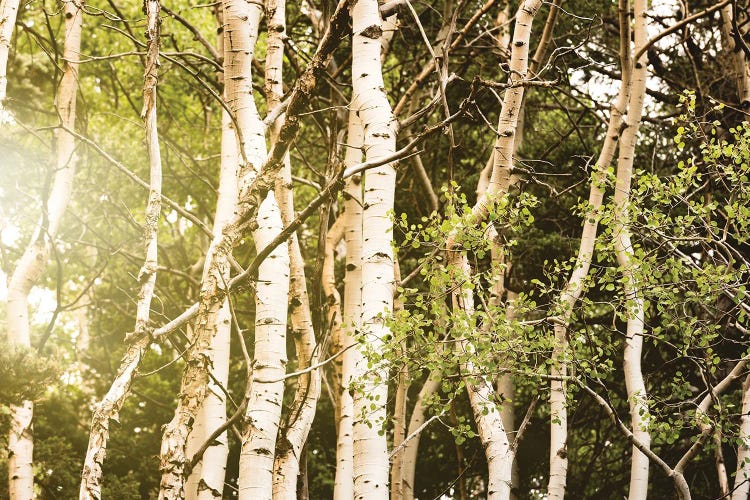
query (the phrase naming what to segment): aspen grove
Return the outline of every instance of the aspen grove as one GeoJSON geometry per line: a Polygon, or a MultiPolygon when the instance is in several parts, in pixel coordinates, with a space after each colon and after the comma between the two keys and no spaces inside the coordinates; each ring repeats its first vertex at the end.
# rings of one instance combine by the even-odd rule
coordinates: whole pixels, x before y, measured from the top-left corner
{"type": "Polygon", "coordinates": [[[499,499],[750,499],[750,0],[220,0],[204,3],[185,0],[0,0],[0,401],[0,499],[322,499],[350,500],[499,499]]]}

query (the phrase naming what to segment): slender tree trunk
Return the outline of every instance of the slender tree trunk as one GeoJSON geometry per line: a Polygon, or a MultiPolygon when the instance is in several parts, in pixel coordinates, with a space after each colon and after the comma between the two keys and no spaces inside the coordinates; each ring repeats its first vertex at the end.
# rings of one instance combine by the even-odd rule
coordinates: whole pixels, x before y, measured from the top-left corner
{"type": "MultiPolygon", "coordinates": [[[[402,362],[397,375],[397,384],[395,392],[395,397],[393,421],[393,432],[392,449],[399,448],[407,435],[407,407],[408,391],[411,383],[408,363],[402,362]]],[[[390,494],[391,500],[403,500],[402,464],[403,460],[403,454],[399,453],[392,457],[390,472],[391,489],[390,494]]],[[[401,275],[398,257],[395,255],[394,270],[395,283],[401,283],[401,275]]],[[[405,361],[408,354],[407,338],[403,338],[400,343],[402,357],[405,361]]],[[[403,310],[403,301],[397,295],[394,299],[394,312],[397,313],[403,310]]]]}
{"type": "MultiPolygon", "coordinates": [[[[356,356],[352,347],[355,343],[355,333],[360,330],[361,320],[362,288],[362,188],[360,175],[347,180],[344,192],[344,236],[346,248],[346,269],[344,295],[343,326],[341,346],[344,351],[342,369],[342,390],[339,396],[339,415],[337,439],[336,468],[334,491],[334,500],[351,500],[354,496],[353,467],[353,420],[354,416],[353,395],[350,386],[355,375],[356,356]]],[[[349,112],[347,142],[344,161],[347,167],[361,162],[364,136],[363,122],[354,109],[349,112]]]]}
{"type": "MultiPolygon", "coordinates": [[[[52,187],[44,207],[44,213],[31,241],[18,262],[8,282],[7,311],[8,340],[10,344],[16,344],[31,347],[31,337],[28,312],[28,296],[32,288],[42,276],[46,268],[51,248],[58,231],[71,194],[77,162],[74,137],[62,129],[56,132],[56,147],[55,170],[52,187]]],[[[19,405],[10,405],[10,429],[8,444],[9,495],[12,500],[30,499],[34,497],[33,442],[32,430],[33,406],[32,401],[24,401],[19,405]]],[[[71,130],[75,127],[76,98],[78,87],[78,60],[80,56],[82,21],[82,7],[72,2],[65,2],[63,7],[65,15],[65,28],[63,73],[56,98],[56,108],[63,124],[71,130]]],[[[0,113],[5,97],[5,66],[7,62],[7,53],[14,24],[17,4],[3,2],[0,9],[0,15],[13,17],[0,18],[0,113]]]]}
{"type": "MultiPolygon", "coordinates": [[[[188,445],[188,456],[192,456],[213,432],[226,422],[226,397],[223,390],[228,384],[231,333],[231,311],[226,297],[216,313],[208,317],[207,328],[213,328],[214,332],[207,353],[210,363],[210,374],[206,395],[202,403],[188,441],[196,444],[196,450],[188,445]]],[[[207,500],[215,498],[222,498],[228,453],[227,433],[225,432],[211,442],[210,446],[204,451],[201,462],[192,470],[186,485],[186,497],[207,500]],[[196,482],[192,491],[191,479],[196,482]]],[[[232,219],[235,211],[238,188],[236,147],[234,145],[234,131],[228,114],[225,111],[222,115],[222,137],[227,136],[232,143],[227,147],[222,143],[222,152],[218,199],[213,230],[213,238],[220,238],[224,228],[232,219]]],[[[230,278],[228,268],[222,278],[227,282],[230,278]]]]}
{"type": "MultiPolygon", "coordinates": [[[[516,428],[515,421],[515,384],[511,373],[505,372],[497,377],[496,386],[496,392],[502,399],[500,410],[501,417],[505,431],[508,437],[508,441],[512,443],[516,428]]],[[[515,320],[516,311],[515,302],[517,299],[517,295],[514,291],[506,290],[506,310],[505,319],[509,324],[515,320]]],[[[511,490],[511,500],[517,498],[514,491],[519,485],[520,478],[519,477],[518,465],[514,455],[514,459],[511,474],[512,479],[511,490]]],[[[502,273],[499,278],[504,280],[504,273],[502,273]]],[[[494,294],[493,299],[497,296],[500,297],[494,294]]]]}
{"type": "Polygon", "coordinates": [[[731,500],[745,500],[750,497],[750,375],[747,376],[743,384],[743,394],[740,423],[740,429],[739,436],[741,441],[738,449],[737,458],[737,468],[735,478],[734,489],[732,493],[731,500]]]}
{"type": "Polygon", "coordinates": [[[160,22],[159,17],[160,6],[158,0],[150,0],[146,3],[148,48],[145,63],[145,73],[143,115],[146,131],[146,139],[150,169],[150,191],[146,209],[145,238],[145,260],[138,277],[141,284],[137,303],[135,329],[126,339],[129,344],[115,379],[108,392],[99,404],[94,408],[87,452],[84,463],[79,499],[101,499],[102,470],[109,434],[109,422],[116,419],[129,391],[139,363],[150,343],[150,307],[154,292],[156,277],[158,249],[158,223],[161,211],[161,195],[162,173],[157,123],[156,96],[158,78],[160,22]]]}
{"type": "MultiPolygon", "coordinates": [[[[381,352],[384,337],[390,334],[385,317],[392,312],[394,287],[394,263],[392,243],[392,224],[390,213],[394,205],[395,171],[391,163],[368,171],[364,178],[363,210],[362,279],[362,336],[353,352],[356,357],[353,381],[357,384],[354,391],[353,454],[354,499],[388,498],[389,467],[385,429],[388,388],[388,368],[383,362],[369,368],[368,351],[381,352]]],[[[364,125],[363,147],[367,162],[391,155],[395,150],[396,136],[395,123],[385,91],[380,57],[382,30],[377,0],[358,0],[352,7],[353,36],[352,49],[352,74],[353,82],[352,109],[357,112],[364,125]]]]}
{"type": "MultiPolygon", "coordinates": [[[[243,424],[239,472],[239,499],[272,498],[273,477],[276,443],[281,417],[286,361],[286,330],[289,294],[289,253],[286,245],[277,246],[259,267],[255,298],[256,308],[253,371],[254,379],[243,424]]],[[[253,98],[251,64],[262,12],[261,5],[232,0],[225,2],[225,14],[231,54],[225,54],[227,78],[237,75],[232,85],[238,85],[229,97],[236,112],[245,154],[250,164],[246,176],[263,175],[267,172],[256,172],[266,157],[264,131],[253,98]]],[[[258,227],[253,233],[257,252],[266,247],[283,228],[281,214],[274,194],[271,190],[260,205],[257,219],[258,227]]]]}
{"type": "MultiPolygon", "coordinates": [[[[633,435],[646,446],[650,446],[650,435],[648,429],[649,412],[646,391],[641,368],[645,308],[643,296],[638,282],[640,273],[639,266],[632,244],[629,224],[630,210],[630,189],[636,142],[641,119],[646,87],[647,63],[645,54],[633,65],[632,84],[625,127],[622,133],[617,168],[617,175],[614,198],[615,211],[613,233],[616,256],[623,273],[624,290],[627,301],[628,315],[624,357],[624,373],[630,408],[633,435]]],[[[647,498],[649,459],[637,447],[633,446],[629,498],[633,500],[647,498]]],[[[634,0],[634,49],[636,53],[648,42],[647,30],[646,0],[634,0]]]]}
{"type": "Polygon", "coordinates": [[[729,497],[729,481],[725,462],[722,447],[722,433],[720,428],[717,428],[713,435],[715,448],[714,454],[718,483],[719,481],[720,494],[725,497],[729,497]]]}
{"type": "MultiPolygon", "coordinates": [[[[304,458],[306,440],[314,418],[321,387],[321,375],[318,369],[299,377],[293,403],[290,408],[286,425],[279,438],[277,446],[277,454],[274,466],[273,499],[296,499],[298,481],[301,471],[301,462],[304,458]]],[[[302,370],[318,362],[318,353],[305,279],[305,265],[296,234],[292,234],[288,242],[290,268],[289,301],[291,308],[291,323],[297,358],[297,368],[302,370]]],[[[265,77],[265,89],[269,111],[279,105],[283,94],[282,73],[285,30],[285,2],[281,0],[266,0],[266,15],[268,30],[265,77]]],[[[285,164],[276,189],[284,225],[289,225],[294,218],[294,209],[290,161],[288,153],[284,160],[285,164]]],[[[277,141],[281,118],[272,129],[272,142],[277,141]]]]}
{"type": "MultiPolygon", "coordinates": [[[[15,26],[20,0],[3,0],[0,3],[0,111],[3,111],[5,107],[5,100],[7,96],[7,67],[12,38],[15,26]]],[[[0,116],[0,124],[4,118],[0,116]]]]}
{"type": "MultiPolygon", "coordinates": [[[[740,104],[742,108],[750,107],[750,65],[744,52],[737,45],[736,36],[742,36],[742,33],[734,33],[734,15],[733,8],[731,4],[722,8],[721,12],[722,30],[722,40],[725,52],[729,54],[731,58],[740,104]]],[[[740,432],[741,443],[738,450],[737,466],[734,489],[731,496],[732,500],[744,500],[750,497],[750,377],[748,377],[743,385],[743,393],[740,432]]]]}
{"type": "MultiPolygon", "coordinates": [[[[462,358],[460,365],[480,439],[485,452],[488,468],[487,499],[509,499],[512,479],[512,472],[513,455],[498,407],[495,403],[495,392],[491,381],[485,376],[476,374],[478,369],[473,359],[475,351],[474,345],[461,334],[456,346],[462,358]]],[[[473,317],[475,313],[473,290],[466,287],[455,287],[457,291],[452,292],[453,310],[462,313],[466,320],[456,326],[461,330],[470,331],[475,327],[473,317]]],[[[465,252],[453,250],[449,247],[449,260],[454,270],[453,283],[461,283],[471,279],[471,269],[465,252]]]]}
{"type": "MultiPolygon", "coordinates": [[[[239,229],[235,225],[236,217],[232,209],[232,221],[224,221],[222,229],[214,232],[213,240],[208,250],[202,280],[201,300],[192,347],[187,356],[180,397],[174,418],[165,428],[162,444],[162,478],[160,498],[183,498],[184,494],[185,466],[191,458],[186,456],[186,442],[206,398],[210,393],[210,354],[220,332],[217,327],[225,300],[216,300],[216,296],[226,287],[229,275],[229,258],[232,248],[231,242],[239,237],[239,229]]],[[[238,191],[251,184],[266,155],[263,129],[252,98],[252,82],[251,63],[261,12],[256,5],[227,1],[224,5],[224,30],[225,96],[240,130],[225,127],[222,136],[222,163],[240,165],[239,174],[241,180],[238,191]]],[[[258,209],[258,232],[269,231],[268,216],[263,216],[267,202],[263,202],[258,209]]],[[[261,296],[267,284],[258,283],[257,296],[261,296]]],[[[268,242],[268,237],[259,243],[256,235],[256,242],[261,249],[268,242]]],[[[280,220],[277,212],[278,224],[270,228],[276,235],[280,220]]],[[[263,309],[255,307],[259,318],[263,316],[263,309]]],[[[210,452],[224,453],[220,445],[210,452]]],[[[274,445],[270,445],[271,462],[274,445]]],[[[268,486],[270,499],[270,465],[268,486]]],[[[203,465],[209,463],[204,454],[203,465]]],[[[206,432],[214,431],[206,426],[206,432]]],[[[259,335],[256,328],[256,341],[259,335]]]]}
{"type": "MultiPolygon", "coordinates": [[[[472,356],[475,351],[474,347],[464,336],[456,343],[465,360],[460,364],[480,438],[484,447],[488,466],[488,498],[509,498],[512,479],[513,456],[497,405],[493,402],[496,395],[493,385],[483,376],[475,375],[476,369],[472,356]]],[[[519,114],[524,94],[524,85],[511,86],[505,93],[498,126],[499,134],[493,150],[493,165],[485,193],[481,196],[472,211],[474,222],[485,220],[498,197],[506,196],[511,183],[515,135],[517,131],[519,114]]],[[[542,0],[526,0],[520,7],[516,15],[510,64],[509,83],[526,80],[528,74],[529,62],[529,42],[533,19],[542,4],[542,0]]],[[[447,244],[449,261],[455,270],[454,283],[460,283],[472,276],[466,253],[457,248],[454,235],[447,244]]],[[[474,313],[474,299],[472,290],[461,289],[453,293],[454,310],[461,310],[470,319],[474,313]]],[[[472,328],[470,323],[465,328],[472,328]]]]}
{"type": "MultiPolygon", "coordinates": [[[[162,441],[160,498],[181,498],[184,494],[184,477],[187,472],[186,441],[207,388],[208,372],[206,351],[210,345],[212,331],[205,329],[206,319],[221,302],[227,288],[220,274],[228,267],[233,246],[245,233],[248,227],[257,224],[256,244],[261,246],[268,240],[264,238],[280,225],[280,216],[272,210],[275,205],[272,190],[276,174],[282,169],[284,156],[299,130],[299,116],[307,102],[306,98],[314,89],[319,75],[326,66],[332,52],[340,41],[349,17],[343,0],[337,6],[331,17],[331,22],[307,67],[291,91],[286,111],[286,119],[268,157],[264,155],[265,143],[263,129],[252,96],[252,60],[260,12],[258,4],[241,4],[236,0],[228,0],[224,5],[225,33],[230,43],[225,45],[224,63],[227,103],[238,126],[236,131],[241,169],[238,209],[234,219],[227,225],[221,238],[213,240],[206,255],[199,302],[194,304],[170,325],[195,317],[196,331],[191,349],[187,353],[180,395],[173,419],[165,426],[162,441]],[[256,176],[256,168],[265,165],[264,175],[256,176]]],[[[241,467],[244,481],[248,481],[248,473],[253,475],[253,467],[246,467],[258,453],[271,455],[271,464],[263,463],[262,487],[270,494],[274,443],[265,442],[274,429],[264,429],[263,443],[251,442],[253,437],[244,440],[246,451],[241,467]]],[[[273,391],[272,398],[283,391],[283,376],[273,377],[274,372],[283,372],[283,366],[269,366],[258,359],[256,365],[269,368],[259,383],[265,389],[258,389],[248,406],[254,412],[260,407],[253,405],[260,392],[273,391]]],[[[288,252],[276,249],[278,253],[270,252],[264,263],[280,263],[274,271],[273,296],[279,291],[278,282],[283,280],[283,269],[287,269],[286,280],[288,284],[288,252]]],[[[255,351],[269,358],[280,354],[278,361],[283,364],[284,352],[271,353],[266,347],[273,349],[279,344],[279,336],[260,328],[261,348],[255,351]],[[266,341],[273,336],[270,348],[266,341]]],[[[269,269],[258,269],[262,282],[255,297],[258,301],[269,304],[266,275],[269,269]]],[[[255,308],[265,326],[283,335],[286,331],[262,310],[255,308]]],[[[274,298],[273,304],[286,308],[286,291],[283,299],[274,298]]],[[[280,406],[267,416],[278,423],[275,413],[280,412],[280,406]]],[[[281,320],[286,324],[286,310],[281,320]]],[[[266,404],[280,403],[266,399],[266,404]]],[[[256,327],[256,342],[260,338],[256,327]]],[[[281,316],[281,309],[273,311],[281,316]]]]}
{"type": "MultiPolygon", "coordinates": [[[[613,161],[630,93],[632,65],[631,61],[629,0],[619,0],[620,56],[622,78],[618,96],[610,108],[610,116],[606,135],[592,176],[588,204],[588,212],[585,218],[578,254],[571,274],[555,305],[553,319],[555,340],[552,356],[553,363],[550,372],[553,377],[564,377],[567,373],[567,364],[565,354],[568,344],[568,330],[572,317],[573,307],[582,294],[585,280],[588,275],[593,255],[603,199],[606,173],[613,161]]],[[[567,471],[567,427],[566,384],[564,379],[552,379],[551,384],[550,402],[551,414],[550,475],[550,498],[562,498],[564,495],[567,471]]]]}
{"type": "MultiPolygon", "coordinates": [[[[191,458],[213,433],[226,422],[226,397],[222,388],[228,387],[232,318],[228,300],[226,297],[216,315],[208,318],[214,322],[215,333],[212,338],[208,352],[211,374],[208,384],[208,389],[187,442],[187,456],[191,458]]],[[[234,217],[239,188],[238,175],[238,166],[235,134],[229,114],[223,109],[222,114],[222,137],[221,158],[217,204],[213,227],[213,238],[220,238],[224,229],[234,217]]],[[[229,450],[226,430],[211,443],[203,453],[201,461],[194,467],[186,481],[185,492],[187,499],[210,500],[216,498],[222,498],[229,450]]],[[[223,54],[224,48],[223,9],[219,6],[216,10],[218,24],[217,53],[223,54]]],[[[230,276],[227,271],[223,279],[229,282],[230,276]]],[[[219,79],[223,84],[223,74],[219,73],[219,79]]]]}
{"type": "MultiPolygon", "coordinates": [[[[342,316],[341,297],[337,287],[335,271],[336,248],[344,236],[344,216],[339,216],[327,232],[325,246],[325,256],[321,274],[322,287],[326,303],[326,324],[331,333],[331,340],[330,355],[343,351],[345,342],[342,316]]],[[[333,382],[332,401],[334,408],[334,417],[337,424],[337,434],[341,408],[340,400],[343,389],[343,357],[339,356],[331,362],[331,370],[333,382]]]]}
{"type": "MultiPolygon", "coordinates": [[[[427,403],[430,399],[440,388],[441,378],[440,374],[430,374],[424,384],[415,402],[415,405],[410,418],[406,436],[411,436],[425,423],[428,407],[427,403]]],[[[407,442],[401,452],[403,454],[402,463],[402,472],[403,496],[404,500],[414,500],[414,491],[418,451],[421,434],[417,434],[407,442]]]]}

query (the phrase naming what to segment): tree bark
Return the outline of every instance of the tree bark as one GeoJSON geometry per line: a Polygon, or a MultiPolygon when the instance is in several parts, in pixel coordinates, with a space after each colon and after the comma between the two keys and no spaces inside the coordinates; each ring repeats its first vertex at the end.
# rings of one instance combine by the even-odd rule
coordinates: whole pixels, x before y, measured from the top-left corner
{"type": "MultiPolygon", "coordinates": [[[[362,331],[352,352],[355,357],[353,382],[358,386],[354,389],[353,457],[354,499],[388,499],[389,467],[385,429],[388,388],[388,366],[381,361],[369,368],[369,352],[380,353],[385,338],[391,333],[384,320],[392,312],[394,287],[394,263],[392,243],[392,223],[390,215],[394,205],[395,171],[391,163],[367,171],[364,178],[362,225],[363,229],[362,256],[362,331]]],[[[352,73],[353,83],[352,108],[358,114],[364,125],[363,147],[367,162],[385,157],[395,152],[396,135],[395,122],[384,88],[380,55],[383,34],[377,0],[359,0],[352,7],[353,38],[352,47],[352,73]]]]}
{"type": "MultiPolygon", "coordinates": [[[[426,415],[428,408],[427,403],[430,399],[440,388],[441,378],[440,374],[431,373],[428,377],[418,395],[410,418],[406,436],[410,436],[415,433],[426,420],[426,415]]],[[[414,500],[414,492],[419,443],[422,435],[418,434],[408,441],[401,452],[403,454],[402,463],[402,471],[401,478],[403,486],[403,496],[404,500],[414,500]]]]}
{"type": "MultiPolygon", "coordinates": [[[[3,0],[0,3],[0,112],[4,111],[7,94],[7,67],[12,38],[15,26],[20,0],[3,0]]],[[[0,124],[5,118],[0,114],[0,124]]]]}
{"type": "MultiPolygon", "coordinates": [[[[51,250],[71,195],[77,161],[74,136],[63,130],[56,130],[56,145],[55,171],[51,190],[44,206],[42,218],[29,244],[17,264],[8,282],[7,311],[8,343],[31,347],[31,336],[28,311],[28,295],[45,271],[51,250]]],[[[34,498],[33,444],[32,422],[33,418],[33,402],[27,400],[18,405],[11,405],[8,444],[9,495],[12,500],[22,500],[34,498]]],[[[81,5],[67,0],[63,5],[65,20],[65,34],[63,52],[63,71],[56,98],[56,109],[64,126],[71,130],[75,128],[76,98],[78,87],[78,61],[80,54],[82,23],[81,5]]],[[[3,109],[6,87],[6,69],[8,52],[18,4],[11,0],[0,3],[0,42],[0,114],[3,109]]]]}
{"type": "Polygon", "coordinates": [[[109,422],[118,419],[119,412],[128,394],[139,363],[150,343],[150,307],[154,292],[157,268],[158,246],[158,223],[161,211],[161,196],[162,172],[157,123],[156,97],[158,78],[160,22],[159,17],[160,5],[157,0],[150,0],[146,2],[147,24],[147,53],[145,61],[145,73],[143,115],[146,131],[146,140],[150,169],[150,191],[146,210],[144,238],[145,242],[145,260],[138,277],[141,286],[138,297],[134,332],[125,338],[129,344],[113,383],[102,401],[94,408],[87,452],[83,469],[79,499],[101,499],[102,468],[109,438],[109,422]]]}
{"type": "MultiPolygon", "coordinates": [[[[342,334],[341,346],[344,351],[342,369],[342,390],[339,396],[339,415],[337,439],[336,468],[334,491],[334,500],[351,500],[354,496],[353,467],[353,420],[354,416],[353,395],[350,386],[355,374],[356,356],[352,347],[355,343],[355,334],[359,331],[361,323],[362,283],[362,192],[361,177],[358,175],[346,181],[344,193],[344,236],[346,248],[346,264],[342,334]]],[[[364,137],[363,122],[353,108],[349,113],[347,142],[344,161],[348,168],[361,162],[364,137]]]]}
{"type": "MultiPolygon", "coordinates": [[[[298,499],[297,487],[308,434],[312,425],[321,388],[321,372],[317,369],[299,376],[293,402],[289,410],[286,424],[279,437],[274,467],[273,499],[298,499]]],[[[305,264],[296,234],[293,234],[288,241],[288,249],[290,265],[289,300],[291,311],[291,328],[296,350],[298,370],[303,370],[318,362],[318,353],[305,278],[305,264]]],[[[282,76],[285,30],[285,2],[281,0],[266,0],[266,16],[268,29],[265,78],[265,87],[268,109],[272,110],[280,104],[283,93],[283,80],[282,76]]],[[[292,186],[290,159],[288,154],[276,188],[284,227],[294,221],[294,204],[292,186]]],[[[271,129],[271,140],[276,142],[281,122],[281,117],[271,129]]]]}
{"type": "MultiPolygon", "coordinates": [[[[280,425],[286,366],[286,329],[288,309],[290,269],[288,248],[284,245],[277,246],[259,267],[255,298],[256,309],[253,369],[253,382],[243,423],[239,473],[239,499],[272,498],[273,477],[276,442],[280,425]]],[[[239,137],[249,164],[245,175],[248,178],[272,173],[258,170],[266,156],[264,130],[253,99],[251,63],[262,13],[262,6],[235,0],[226,0],[225,13],[231,54],[225,54],[227,78],[233,80],[234,91],[229,94],[241,133],[239,137]]],[[[270,190],[259,208],[256,229],[253,234],[257,252],[266,247],[283,228],[281,216],[274,192],[270,190]]]]}
{"type": "Polygon", "coordinates": [[[551,410],[550,481],[550,493],[561,499],[564,494],[567,472],[567,425],[566,388],[567,363],[564,356],[568,345],[568,331],[572,317],[573,308],[583,292],[585,280],[588,275],[593,255],[603,199],[607,171],[613,161],[619,137],[624,115],[627,109],[631,84],[632,64],[631,62],[629,0],[620,0],[619,5],[621,83],[617,98],[610,108],[610,115],[606,135],[591,180],[588,204],[588,212],[585,217],[578,254],[571,274],[553,309],[554,316],[550,319],[554,325],[555,340],[552,354],[550,406],[551,410]]]}
{"type": "MultiPolygon", "coordinates": [[[[215,316],[209,317],[209,321],[213,321],[215,330],[207,353],[210,360],[211,375],[208,384],[208,390],[199,410],[194,426],[188,437],[187,448],[187,456],[192,457],[211,435],[226,423],[226,397],[222,388],[228,387],[232,317],[228,298],[224,298],[221,307],[215,316]]],[[[237,153],[231,119],[226,110],[222,110],[222,143],[218,195],[213,227],[213,238],[220,237],[226,225],[230,223],[234,216],[239,189],[237,153]]],[[[229,450],[226,430],[212,441],[201,457],[201,461],[194,467],[186,481],[185,493],[187,499],[210,500],[216,498],[222,498],[229,450]]],[[[217,53],[224,54],[223,10],[220,6],[215,10],[218,23],[217,53]]],[[[228,271],[223,278],[228,282],[230,278],[228,271]]],[[[219,73],[219,80],[223,84],[223,73],[219,73]]]]}
{"type": "MultiPolygon", "coordinates": [[[[617,175],[614,197],[615,212],[613,227],[614,245],[618,263],[623,273],[623,287],[627,301],[628,315],[624,357],[624,372],[634,437],[646,447],[650,447],[650,435],[648,429],[649,413],[647,395],[641,368],[641,361],[644,329],[645,309],[644,299],[639,284],[640,267],[633,248],[629,223],[630,211],[630,191],[636,142],[642,114],[646,88],[647,66],[646,54],[633,63],[632,82],[625,127],[622,132],[617,167],[617,175]]],[[[633,500],[646,498],[648,487],[649,459],[643,452],[634,446],[632,450],[632,456],[629,498],[633,500]]],[[[634,0],[634,52],[638,53],[648,40],[647,31],[646,0],[634,0]]]]}

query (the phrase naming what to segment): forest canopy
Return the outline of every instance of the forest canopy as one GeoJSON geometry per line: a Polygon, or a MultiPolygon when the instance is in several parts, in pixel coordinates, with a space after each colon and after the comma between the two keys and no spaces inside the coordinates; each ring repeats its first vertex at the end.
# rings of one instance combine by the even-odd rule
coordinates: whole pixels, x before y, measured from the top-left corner
{"type": "Polygon", "coordinates": [[[29,499],[416,499],[750,498],[750,26],[748,0],[263,0],[143,0],[0,0],[0,465],[0,498],[29,499]]]}

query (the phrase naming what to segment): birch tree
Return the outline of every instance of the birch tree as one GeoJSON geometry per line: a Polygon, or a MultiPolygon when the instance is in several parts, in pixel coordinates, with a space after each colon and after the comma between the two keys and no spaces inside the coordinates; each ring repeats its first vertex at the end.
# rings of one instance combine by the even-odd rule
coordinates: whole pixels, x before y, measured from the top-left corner
{"type": "MultiPolygon", "coordinates": [[[[287,418],[279,435],[274,466],[273,497],[281,499],[298,499],[297,484],[303,458],[303,450],[314,418],[321,389],[321,374],[317,368],[307,373],[301,374],[298,379],[293,401],[287,413],[287,418]]],[[[317,364],[319,347],[316,341],[306,283],[305,264],[298,237],[293,233],[288,242],[290,273],[289,282],[290,314],[291,329],[295,345],[298,371],[304,371],[317,364]]],[[[283,80],[282,75],[286,21],[285,11],[286,7],[284,0],[268,0],[266,4],[266,15],[268,30],[265,75],[265,86],[268,108],[272,110],[281,104],[283,93],[283,80]]],[[[291,172],[291,161],[288,154],[284,159],[284,166],[276,186],[283,225],[288,227],[294,219],[294,201],[291,172]]],[[[271,130],[272,141],[277,140],[278,126],[273,126],[271,130]]]]}
{"type": "MultiPolygon", "coordinates": [[[[343,229],[346,248],[346,269],[344,295],[344,306],[342,316],[342,338],[341,347],[344,351],[342,369],[342,390],[339,396],[339,417],[337,431],[336,469],[334,491],[334,498],[343,500],[354,497],[353,466],[353,430],[354,408],[352,383],[357,375],[356,368],[357,358],[352,347],[356,344],[355,336],[361,327],[362,281],[362,254],[363,236],[362,215],[363,210],[361,176],[356,176],[347,180],[344,195],[343,229]]],[[[364,128],[361,118],[355,109],[350,109],[348,116],[347,141],[344,157],[345,164],[350,167],[359,163],[362,158],[362,150],[364,138],[364,128]]]]}
{"type": "Polygon", "coordinates": [[[11,47],[12,38],[14,30],[20,2],[17,0],[5,0],[0,3],[0,109],[4,110],[7,93],[8,69],[8,60],[11,47]]]}
{"type": "MultiPolygon", "coordinates": [[[[641,55],[639,59],[633,62],[632,83],[625,126],[622,135],[617,164],[617,177],[613,201],[615,208],[613,229],[614,245],[618,263],[623,273],[623,288],[627,302],[628,315],[624,357],[623,361],[626,387],[628,396],[633,434],[645,447],[650,446],[648,397],[641,368],[644,331],[645,307],[643,296],[638,283],[640,273],[628,223],[629,201],[636,142],[642,114],[646,87],[647,69],[645,55],[641,55]]],[[[633,446],[629,496],[633,499],[647,498],[649,458],[640,450],[633,446]]],[[[634,50],[637,55],[648,41],[646,1],[636,0],[634,4],[634,50]]]]}
{"type": "MultiPolygon", "coordinates": [[[[357,347],[350,351],[355,360],[353,380],[358,383],[354,391],[353,418],[353,464],[354,498],[387,498],[389,473],[386,438],[383,427],[386,423],[387,383],[387,367],[376,363],[374,371],[368,368],[368,350],[377,353],[382,347],[384,337],[390,333],[384,319],[393,309],[394,280],[392,238],[392,224],[389,213],[394,207],[395,171],[391,163],[366,172],[363,181],[362,238],[362,268],[361,337],[357,339],[357,347]]],[[[380,55],[383,31],[377,1],[360,0],[352,6],[353,39],[352,46],[352,76],[353,84],[351,109],[363,123],[363,149],[366,161],[377,160],[395,152],[396,137],[395,123],[384,88],[380,55]]]]}
{"type": "Polygon", "coordinates": [[[586,219],[585,217],[578,253],[572,272],[558,300],[557,309],[559,316],[553,317],[555,342],[552,355],[553,363],[551,374],[561,379],[551,381],[550,405],[551,411],[550,488],[550,492],[560,498],[564,495],[567,470],[567,431],[566,384],[564,378],[567,374],[567,364],[565,360],[570,324],[574,305],[584,291],[585,281],[591,265],[604,195],[606,173],[614,158],[623,118],[626,113],[631,84],[630,80],[632,71],[630,40],[630,6],[627,0],[619,1],[620,55],[620,64],[622,75],[619,91],[616,101],[611,105],[606,135],[591,179],[586,219]]]}
{"type": "Polygon", "coordinates": [[[154,295],[158,261],[158,226],[161,213],[162,166],[157,123],[157,86],[158,82],[160,22],[159,16],[160,8],[159,0],[151,0],[146,3],[148,48],[144,79],[142,116],[145,126],[150,178],[144,230],[145,250],[144,263],[139,273],[140,286],[134,331],[129,337],[130,342],[114,381],[106,395],[93,411],[89,441],[83,468],[79,499],[100,499],[102,492],[102,468],[106,453],[110,421],[117,421],[119,412],[127,396],[139,363],[150,343],[149,324],[151,305],[154,295]]]}
{"type": "MultiPolygon", "coordinates": [[[[73,189],[77,159],[75,139],[68,131],[75,129],[77,92],[78,88],[78,61],[80,54],[82,23],[82,5],[71,1],[63,3],[65,26],[63,45],[63,70],[56,97],[56,109],[62,126],[66,128],[56,130],[54,170],[51,189],[48,198],[44,201],[42,217],[29,244],[17,264],[8,282],[7,313],[9,343],[30,347],[31,343],[28,304],[29,293],[43,275],[73,189]]],[[[14,500],[30,499],[34,497],[33,444],[33,402],[28,400],[10,407],[10,434],[8,440],[9,461],[8,465],[10,498],[14,500]]],[[[6,90],[7,57],[18,4],[11,1],[1,3],[0,22],[0,111],[2,113],[6,90]]]]}
{"type": "MultiPolygon", "coordinates": [[[[286,357],[286,333],[289,286],[289,251],[282,245],[273,250],[259,268],[255,295],[256,313],[254,335],[253,374],[254,379],[243,424],[239,479],[239,498],[271,498],[273,489],[274,453],[281,417],[286,357]]],[[[229,78],[233,80],[234,93],[228,96],[236,111],[241,139],[253,176],[266,174],[259,168],[266,156],[264,131],[253,98],[251,64],[262,12],[261,6],[229,1],[224,5],[231,54],[224,55],[229,78]]],[[[280,210],[273,192],[269,192],[258,211],[258,226],[253,235],[257,252],[266,247],[283,228],[280,210]]],[[[271,18],[271,30],[279,29],[278,19],[271,18]]],[[[270,14],[282,15],[283,3],[270,14]]],[[[271,59],[267,71],[275,69],[271,66],[279,61],[271,59]]],[[[281,81],[280,74],[274,80],[281,81]]]]}

